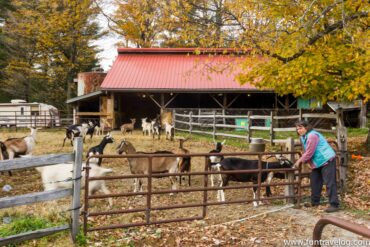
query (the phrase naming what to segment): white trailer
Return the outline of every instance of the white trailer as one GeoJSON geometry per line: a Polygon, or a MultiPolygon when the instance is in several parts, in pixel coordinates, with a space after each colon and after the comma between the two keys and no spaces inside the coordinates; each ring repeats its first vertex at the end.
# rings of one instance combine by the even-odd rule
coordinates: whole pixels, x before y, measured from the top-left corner
{"type": "Polygon", "coordinates": [[[60,127],[60,120],[59,111],[56,107],[47,104],[34,102],[35,103],[28,103],[23,100],[11,100],[11,103],[0,103],[0,126],[11,127],[60,127]]]}

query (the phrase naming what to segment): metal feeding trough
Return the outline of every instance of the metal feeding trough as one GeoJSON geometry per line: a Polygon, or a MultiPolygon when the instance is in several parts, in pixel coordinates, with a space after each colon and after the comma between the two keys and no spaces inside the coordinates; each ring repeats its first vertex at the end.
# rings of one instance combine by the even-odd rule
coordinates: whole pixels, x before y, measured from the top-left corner
{"type": "Polygon", "coordinates": [[[252,152],[264,152],[265,150],[266,145],[263,139],[261,138],[251,138],[251,142],[249,146],[249,151],[252,152]]]}

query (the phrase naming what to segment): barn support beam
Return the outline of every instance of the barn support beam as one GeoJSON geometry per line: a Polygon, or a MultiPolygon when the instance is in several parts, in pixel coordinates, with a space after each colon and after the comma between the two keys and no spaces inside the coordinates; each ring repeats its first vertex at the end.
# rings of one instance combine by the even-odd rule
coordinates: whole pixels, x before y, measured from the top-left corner
{"type": "Polygon", "coordinates": [[[239,94],[233,98],[229,103],[227,106],[228,109],[238,98],[239,98],[241,94],[239,94]]]}
{"type": "Polygon", "coordinates": [[[215,96],[214,94],[209,94],[214,101],[223,109],[224,109],[224,105],[220,102],[218,100],[215,96]]]}

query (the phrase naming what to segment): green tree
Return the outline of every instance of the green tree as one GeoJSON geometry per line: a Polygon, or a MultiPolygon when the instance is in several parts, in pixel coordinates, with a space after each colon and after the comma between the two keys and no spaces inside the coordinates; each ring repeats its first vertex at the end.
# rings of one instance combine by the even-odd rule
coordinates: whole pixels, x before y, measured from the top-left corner
{"type": "MultiPolygon", "coordinates": [[[[2,85],[5,79],[4,73],[3,71],[7,64],[10,55],[9,52],[6,41],[7,39],[6,35],[4,35],[3,29],[6,23],[8,12],[12,10],[13,8],[10,0],[0,0],[0,84],[2,85]]],[[[7,101],[10,99],[10,95],[9,95],[3,91],[1,87],[0,88],[0,101],[3,102],[7,101]]]]}
{"type": "Polygon", "coordinates": [[[5,28],[6,33],[12,40],[8,43],[16,54],[8,64],[5,70],[7,78],[5,89],[15,97],[19,97],[28,100],[52,103],[63,110],[66,106],[65,101],[67,97],[71,97],[70,86],[78,72],[89,70],[97,65],[96,55],[99,49],[91,43],[104,35],[95,21],[99,10],[88,0],[79,1],[75,0],[22,1],[14,0],[15,9],[12,13],[5,28]]]}

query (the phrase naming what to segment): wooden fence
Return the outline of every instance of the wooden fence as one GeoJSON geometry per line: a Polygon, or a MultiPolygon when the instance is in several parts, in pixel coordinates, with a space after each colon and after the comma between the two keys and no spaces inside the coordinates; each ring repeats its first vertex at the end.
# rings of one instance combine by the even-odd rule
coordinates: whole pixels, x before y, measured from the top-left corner
{"type": "Polygon", "coordinates": [[[347,152],[347,130],[343,122],[343,111],[338,109],[336,114],[332,113],[303,113],[300,109],[299,114],[286,116],[276,116],[273,110],[269,115],[253,115],[251,110],[245,115],[226,115],[216,111],[211,114],[195,114],[191,111],[187,114],[179,114],[174,108],[173,113],[173,122],[176,131],[177,130],[193,133],[212,135],[214,139],[217,136],[246,139],[250,144],[252,137],[258,138],[258,136],[253,135],[256,130],[268,131],[269,133],[270,139],[264,139],[264,141],[270,142],[272,146],[277,143],[285,143],[287,139],[276,139],[276,132],[296,131],[295,122],[302,119],[311,120],[317,119],[319,123],[323,120],[327,120],[336,124],[329,125],[330,128],[323,128],[319,126],[314,126],[317,131],[336,134],[336,141],[338,144],[340,172],[340,181],[342,190],[346,191],[346,182],[348,161],[347,152]],[[237,129],[244,134],[222,133],[225,129],[233,129],[233,130],[237,129]],[[237,119],[244,119],[246,124],[243,126],[235,124],[230,124],[230,122],[235,123],[237,119]],[[290,127],[279,122],[284,120],[289,120],[290,127]],[[197,127],[199,129],[194,129],[193,127],[197,127]],[[269,126],[265,126],[267,122],[269,126]],[[229,118],[233,121],[228,121],[229,118]],[[183,126],[188,126],[187,128],[183,126]]]}
{"type": "Polygon", "coordinates": [[[215,138],[220,136],[245,139],[250,143],[252,137],[259,137],[254,135],[254,130],[269,131],[270,139],[264,139],[273,145],[280,142],[285,142],[287,139],[276,139],[276,132],[297,131],[294,125],[286,127],[279,127],[279,122],[286,120],[296,120],[295,121],[303,119],[328,119],[336,123],[328,128],[315,127],[316,130],[323,132],[336,133],[338,129],[338,126],[343,126],[342,124],[341,111],[336,114],[332,113],[303,113],[300,111],[298,115],[280,116],[276,116],[272,110],[269,115],[253,115],[250,110],[247,115],[226,115],[215,111],[211,114],[193,114],[193,112],[189,112],[188,114],[181,114],[173,110],[173,122],[175,126],[175,130],[185,131],[190,133],[197,133],[211,135],[215,138]],[[228,129],[237,130],[242,134],[228,133],[221,132],[228,129]],[[244,125],[237,124],[237,120],[244,120],[244,125]],[[231,122],[235,124],[230,124],[231,122]]]}
{"type": "Polygon", "coordinates": [[[49,235],[65,230],[70,229],[73,241],[75,241],[79,230],[80,198],[81,181],[82,159],[82,137],[75,138],[74,147],[74,152],[65,154],[53,154],[34,157],[16,159],[12,160],[0,161],[0,172],[21,169],[25,169],[52,165],[69,162],[74,162],[73,173],[71,180],[73,184],[72,189],[59,189],[16,196],[1,198],[0,201],[0,209],[4,208],[8,208],[16,206],[26,205],[35,203],[54,200],[70,196],[72,196],[71,221],[71,225],[62,225],[19,234],[10,236],[4,238],[0,238],[0,245],[6,245],[43,237],[49,235]]]}

